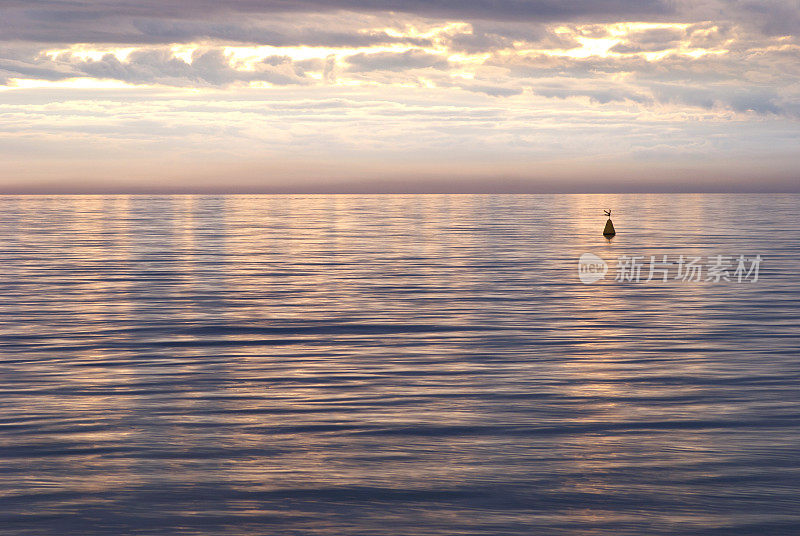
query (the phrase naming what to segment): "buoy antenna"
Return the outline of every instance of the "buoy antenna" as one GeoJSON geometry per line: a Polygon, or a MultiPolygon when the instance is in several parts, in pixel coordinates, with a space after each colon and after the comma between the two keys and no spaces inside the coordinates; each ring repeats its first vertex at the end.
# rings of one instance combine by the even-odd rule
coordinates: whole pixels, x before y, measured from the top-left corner
{"type": "Polygon", "coordinates": [[[611,217],[611,210],[604,210],[605,215],[609,217],[611,217]]]}

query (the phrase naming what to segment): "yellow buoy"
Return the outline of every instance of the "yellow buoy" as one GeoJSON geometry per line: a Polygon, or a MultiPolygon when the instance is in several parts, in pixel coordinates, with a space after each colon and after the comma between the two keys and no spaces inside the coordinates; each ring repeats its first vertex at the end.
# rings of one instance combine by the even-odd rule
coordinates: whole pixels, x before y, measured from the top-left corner
{"type": "Polygon", "coordinates": [[[611,219],[611,210],[604,210],[604,212],[608,217],[605,227],[603,231],[603,235],[607,237],[615,236],[615,229],[611,219]]]}

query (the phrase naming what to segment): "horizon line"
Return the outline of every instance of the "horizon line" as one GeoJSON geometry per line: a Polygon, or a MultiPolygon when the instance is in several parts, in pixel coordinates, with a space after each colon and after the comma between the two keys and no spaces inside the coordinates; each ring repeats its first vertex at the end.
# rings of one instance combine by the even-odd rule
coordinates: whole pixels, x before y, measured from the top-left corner
{"type": "Polygon", "coordinates": [[[585,191],[417,191],[413,190],[405,191],[323,191],[319,190],[275,191],[261,190],[255,191],[213,190],[199,190],[193,191],[175,190],[130,191],[126,190],[90,191],[0,191],[0,197],[37,196],[187,196],[209,195],[230,196],[272,195],[277,196],[308,195],[467,195],[634,195],[778,195],[782,194],[795,195],[800,194],[800,190],[698,190],[694,191],[658,190],[607,190],[585,191]]]}

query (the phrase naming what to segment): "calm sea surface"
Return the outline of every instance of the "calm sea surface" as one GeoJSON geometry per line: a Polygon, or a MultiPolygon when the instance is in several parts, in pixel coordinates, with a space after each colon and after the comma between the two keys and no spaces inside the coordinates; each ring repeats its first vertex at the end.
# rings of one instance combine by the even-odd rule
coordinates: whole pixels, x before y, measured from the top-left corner
{"type": "Polygon", "coordinates": [[[0,197],[0,531],[3,535],[188,534],[219,535],[800,535],[800,195],[617,195],[519,196],[424,196],[118,196],[0,197]],[[615,282],[619,255],[645,256],[645,280],[651,255],[668,259],[715,256],[762,256],[757,281],[695,281],[669,280],[615,282]],[[589,251],[610,262],[607,278],[587,286],[578,279],[578,258],[589,251]],[[609,242],[601,234],[609,207],[619,234],[609,242]]]}

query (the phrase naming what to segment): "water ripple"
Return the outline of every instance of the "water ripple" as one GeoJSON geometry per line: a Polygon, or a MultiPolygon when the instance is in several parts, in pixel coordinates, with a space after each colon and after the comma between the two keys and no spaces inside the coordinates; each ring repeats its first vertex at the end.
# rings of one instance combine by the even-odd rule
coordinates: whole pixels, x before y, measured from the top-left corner
{"type": "Polygon", "coordinates": [[[11,536],[80,534],[327,535],[790,535],[800,527],[800,305],[798,196],[610,195],[604,196],[128,196],[5,197],[0,215],[0,315],[0,532],[11,536]],[[714,282],[579,283],[576,266],[585,251],[611,261],[621,255],[761,255],[766,259],[758,283],[714,282]],[[599,236],[604,208],[613,208],[618,235],[610,242],[599,236]]]}

